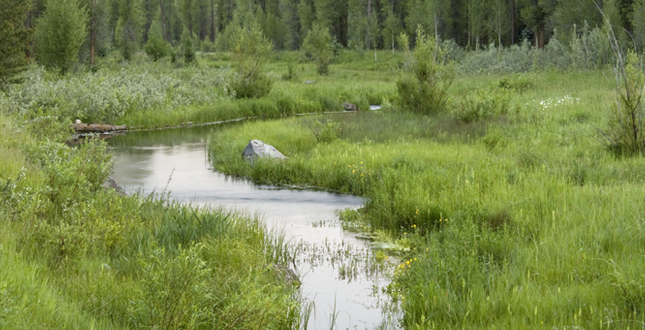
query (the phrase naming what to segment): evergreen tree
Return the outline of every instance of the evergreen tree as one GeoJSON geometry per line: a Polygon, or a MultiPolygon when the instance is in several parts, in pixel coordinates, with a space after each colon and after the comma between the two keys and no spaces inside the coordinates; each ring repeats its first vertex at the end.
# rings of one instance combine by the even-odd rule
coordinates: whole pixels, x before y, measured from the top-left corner
{"type": "Polygon", "coordinates": [[[120,0],[119,5],[119,18],[116,29],[116,41],[121,51],[122,56],[126,60],[130,60],[139,47],[141,41],[142,29],[144,22],[144,18],[140,0],[120,0]]]}
{"type": "Polygon", "coordinates": [[[49,0],[43,17],[39,20],[36,34],[37,46],[37,60],[47,68],[58,68],[64,74],[71,69],[77,61],[80,48],[84,42],[87,35],[87,24],[88,16],[85,7],[81,8],[78,0],[49,0]]]}
{"type": "Polygon", "coordinates": [[[190,32],[187,28],[184,28],[181,37],[181,42],[183,53],[185,63],[191,63],[195,61],[195,51],[194,42],[190,32]]]}
{"type": "Polygon", "coordinates": [[[25,53],[31,34],[24,23],[31,4],[31,0],[0,0],[0,89],[4,89],[9,84],[19,81],[17,75],[25,69],[28,63],[25,53]]]}
{"type": "Polygon", "coordinates": [[[152,61],[157,61],[162,58],[168,55],[171,50],[170,47],[163,37],[163,30],[161,22],[161,18],[159,17],[152,22],[148,35],[149,35],[148,40],[144,47],[145,52],[154,60],[152,61]]]}

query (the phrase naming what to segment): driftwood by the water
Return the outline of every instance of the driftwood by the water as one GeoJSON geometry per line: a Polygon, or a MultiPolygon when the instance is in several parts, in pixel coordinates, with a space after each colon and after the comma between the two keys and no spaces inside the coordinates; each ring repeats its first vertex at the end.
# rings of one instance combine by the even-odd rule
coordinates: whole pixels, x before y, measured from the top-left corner
{"type": "Polygon", "coordinates": [[[81,133],[100,133],[107,132],[122,131],[127,129],[127,125],[119,125],[93,124],[75,123],[70,125],[76,132],[81,133]]]}

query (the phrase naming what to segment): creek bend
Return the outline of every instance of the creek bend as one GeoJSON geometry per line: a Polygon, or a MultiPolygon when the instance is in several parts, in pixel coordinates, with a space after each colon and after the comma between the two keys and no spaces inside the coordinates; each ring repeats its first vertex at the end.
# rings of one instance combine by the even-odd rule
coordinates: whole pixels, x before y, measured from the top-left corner
{"type": "Polygon", "coordinates": [[[109,149],[115,158],[113,178],[129,193],[139,190],[145,193],[168,191],[171,199],[196,205],[219,207],[239,211],[250,216],[259,215],[269,228],[283,231],[286,239],[300,251],[294,265],[302,283],[301,291],[306,302],[312,302],[307,329],[395,329],[397,324],[390,298],[380,290],[389,283],[389,279],[372,260],[372,248],[369,242],[343,230],[336,211],[346,208],[359,208],[364,201],[359,197],[319,191],[289,189],[264,185],[257,185],[247,180],[233,178],[214,171],[208,157],[207,142],[209,134],[216,134],[217,129],[213,127],[194,127],[179,129],[128,133],[110,140],[109,149]]]}

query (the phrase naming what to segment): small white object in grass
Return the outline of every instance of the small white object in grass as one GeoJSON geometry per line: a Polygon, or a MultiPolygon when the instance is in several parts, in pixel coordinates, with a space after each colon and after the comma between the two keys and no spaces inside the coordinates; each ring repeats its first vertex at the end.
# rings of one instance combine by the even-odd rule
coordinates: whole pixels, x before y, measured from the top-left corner
{"type": "Polygon", "coordinates": [[[81,124],[81,120],[80,119],[76,119],[75,122],[77,124],[81,124]]]}

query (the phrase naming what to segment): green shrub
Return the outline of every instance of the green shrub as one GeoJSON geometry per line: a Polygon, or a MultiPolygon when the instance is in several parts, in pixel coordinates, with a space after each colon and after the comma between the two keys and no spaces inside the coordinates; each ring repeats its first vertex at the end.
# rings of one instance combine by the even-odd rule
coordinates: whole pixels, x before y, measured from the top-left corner
{"type": "Polygon", "coordinates": [[[511,90],[515,90],[522,93],[528,89],[533,88],[534,84],[529,76],[525,74],[516,74],[514,75],[506,76],[501,79],[498,83],[498,87],[501,88],[511,90]]]}
{"type": "Polygon", "coordinates": [[[334,52],[332,46],[332,38],[328,28],[324,28],[318,24],[314,24],[313,29],[308,34],[303,43],[304,48],[311,54],[317,65],[317,71],[320,75],[324,75],[328,74],[330,64],[334,57],[334,52]]]}
{"type": "Polygon", "coordinates": [[[210,41],[211,40],[206,40],[202,42],[201,47],[202,52],[207,53],[211,53],[216,51],[216,47],[215,43],[210,41]]]}
{"type": "Polygon", "coordinates": [[[80,6],[78,0],[53,0],[47,2],[47,8],[43,16],[38,23],[38,28],[36,34],[37,46],[37,58],[40,63],[49,68],[59,68],[63,74],[72,69],[74,65],[77,61],[80,48],[85,40],[87,33],[86,29],[87,13],[80,6]]]}
{"type": "Polygon", "coordinates": [[[645,107],[643,104],[644,99],[645,77],[639,56],[635,53],[631,51],[627,54],[625,61],[621,56],[618,60],[618,63],[615,69],[616,74],[617,88],[617,98],[611,109],[609,120],[609,126],[603,133],[607,146],[612,150],[616,152],[631,155],[642,154],[645,150],[645,134],[643,131],[645,128],[645,107]]]}
{"type": "Polygon", "coordinates": [[[405,65],[397,84],[400,105],[402,109],[422,114],[430,114],[444,111],[447,99],[447,91],[452,83],[454,76],[453,70],[448,66],[443,66],[443,52],[434,39],[426,35],[419,26],[416,37],[416,48],[411,52],[408,36],[402,33],[399,43],[404,47],[405,55],[405,65]]]}
{"type": "Polygon", "coordinates": [[[152,35],[144,46],[144,50],[155,62],[162,58],[166,56],[170,53],[170,45],[163,40],[162,36],[152,35]]]}
{"type": "Polygon", "coordinates": [[[264,64],[273,47],[272,43],[265,37],[260,27],[255,23],[248,27],[237,27],[235,32],[234,55],[233,61],[237,69],[235,74],[232,74],[229,80],[229,93],[237,98],[258,98],[264,96],[270,92],[273,82],[264,71],[264,64]]]}
{"type": "Polygon", "coordinates": [[[282,75],[282,80],[288,81],[292,81],[297,79],[297,73],[296,71],[297,67],[297,63],[294,61],[292,61],[291,60],[287,62],[287,73],[282,75]]]}
{"type": "Polygon", "coordinates": [[[314,134],[318,142],[323,143],[329,143],[335,141],[338,137],[341,131],[340,125],[339,123],[328,120],[325,124],[321,123],[322,122],[317,121],[315,127],[314,134]]]}
{"type": "Polygon", "coordinates": [[[490,118],[494,116],[507,113],[509,108],[510,98],[510,91],[503,89],[496,88],[492,89],[481,89],[468,93],[465,97],[454,99],[452,113],[456,118],[464,122],[468,123],[490,118]]]}

